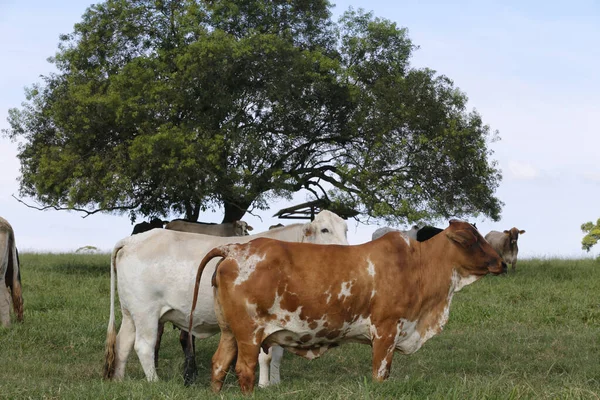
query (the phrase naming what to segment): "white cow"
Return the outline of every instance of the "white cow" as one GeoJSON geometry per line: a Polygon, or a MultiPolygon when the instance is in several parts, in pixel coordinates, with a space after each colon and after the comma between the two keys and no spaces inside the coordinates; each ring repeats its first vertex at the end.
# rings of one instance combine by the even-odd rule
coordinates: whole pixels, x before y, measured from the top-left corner
{"type": "Polygon", "coordinates": [[[18,321],[23,321],[23,304],[18,257],[15,240],[14,232],[10,224],[4,218],[0,217],[0,325],[4,327],[10,326],[10,310],[11,296],[14,311],[18,321]]]}
{"type": "Polygon", "coordinates": [[[249,235],[249,231],[254,229],[244,221],[237,220],[233,222],[229,223],[216,224],[187,221],[178,219],[170,222],[165,226],[165,229],[173,230],[177,231],[195,233],[222,237],[235,236],[244,236],[249,235]]]}
{"type": "Polygon", "coordinates": [[[372,240],[375,240],[389,232],[401,232],[407,235],[408,237],[414,239],[412,240],[417,240],[417,233],[420,228],[416,225],[414,225],[411,229],[406,231],[402,231],[389,227],[383,227],[376,230],[372,235],[372,240]]]}
{"type": "MultiPolygon", "coordinates": [[[[111,260],[111,307],[107,333],[104,373],[105,378],[123,379],[126,364],[131,348],[135,349],[147,379],[152,382],[158,379],[154,362],[154,352],[159,322],[170,322],[187,332],[193,295],[195,276],[199,262],[214,247],[230,243],[243,243],[259,237],[264,237],[293,242],[308,242],[322,244],[347,244],[347,223],[336,214],[322,210],[313,221],[306,224],[293,224],[254,235],[239,237],[220,237],[157,229],[128,237],[117,242],[113,250],[111,260]],[[117,283],[122,313],[122,321],[118,336],[115,332],[115,273],[119,274],[117,283]]],[[[206,278],[200,282],[199,306],[194,313],[193,335],[200,339],[209,337],[220,332],[213,306],[213,293],[210,277],[216,265],[216,259],[207,269],[206,278]]],[[[283,350],[273,351],[271,383],[279,382],[279,364],[283,350]]],[[[268,366],[261,367],[261,381],[263,386],[269,383],[268,366]]],[[[268,356],[262,356],[263,363],[268,360],[268,356]]]]}

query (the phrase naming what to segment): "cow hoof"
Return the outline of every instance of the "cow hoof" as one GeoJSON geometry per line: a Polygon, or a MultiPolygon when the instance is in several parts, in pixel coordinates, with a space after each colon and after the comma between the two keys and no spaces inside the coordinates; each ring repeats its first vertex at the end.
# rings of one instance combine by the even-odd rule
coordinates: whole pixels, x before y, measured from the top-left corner
{"type": "Polygon", "coordinates": [[[197,376],[197,371],[196,367],[195,360],[194,358],[186,357],[185,363],[184,366],[184,386],[188,386],[192,385],[195,381],[197,376]]]}

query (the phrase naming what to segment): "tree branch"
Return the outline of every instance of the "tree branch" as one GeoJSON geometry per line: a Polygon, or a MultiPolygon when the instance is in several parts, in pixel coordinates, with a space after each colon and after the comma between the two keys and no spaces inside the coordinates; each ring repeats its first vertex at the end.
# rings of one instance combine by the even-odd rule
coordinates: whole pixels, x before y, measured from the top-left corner
{"type": "Polygon", "coordinates": [[[139,207],[139,203],[135,205],[129,206],[120,206],[104,208],[100,208],[92,211],[87,211],[89,210],[73,207],[60,207],[55,205],[51,205],[40,207],[35,206],[28,204],[22,200],[18,198],[13,194],[12,197],[20,203],[26,206],[26,207],[38,210],[43,211],[50,209],[59,210],[76,211],[85,213],[85,215],[81,218],[85,218],[96,213],[104,211],[129,210],[139,207]]]}

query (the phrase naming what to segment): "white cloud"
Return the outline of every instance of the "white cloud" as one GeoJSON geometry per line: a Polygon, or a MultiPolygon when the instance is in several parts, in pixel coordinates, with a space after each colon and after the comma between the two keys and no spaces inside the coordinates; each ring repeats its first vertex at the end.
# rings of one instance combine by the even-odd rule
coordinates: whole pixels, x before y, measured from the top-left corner
{"type": "Polygon", "coordinates": [[[517,180],[531,180],[535,179],[539,177],[539,173],[537,169],[531,165],[527,163],[516,161],[510,160],[508,166],[508,168],[510,173],[510,177],[517,180]]]}

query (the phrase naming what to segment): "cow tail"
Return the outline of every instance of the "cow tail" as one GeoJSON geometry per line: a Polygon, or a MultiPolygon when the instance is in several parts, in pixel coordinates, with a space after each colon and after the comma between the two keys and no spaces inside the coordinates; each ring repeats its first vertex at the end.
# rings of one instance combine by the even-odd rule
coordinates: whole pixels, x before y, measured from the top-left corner
{"type": "Polygon", "coordinates": [[[116,339],[115,320],[115,313],[114,309],[115,303],[115,284],[116,262],[116,258],[118,251],[124,246],[115,246],[111,255],[110,274],[110,315],[108,325],[106,342],[105,347],[105,356],[104,371],[103,373],[104,379],[110,379],[114,376],[115,368],[116,339]]]}
{"type": "Polygon", "coordinates": [[[13,275],[12,278],[12,288],[11,292],[13,304],[13,308],[16,315],[18,321],[22,322],[24,317],[23,314],[23,303],[22,290],[20,276],[20,266],[16,244],[14,234],[9,237],[9,247],[11,252],[12,266],[13,275]]]}
{"type": "MultiPolygon", "coordinates": [[[[189,341],[191,342],[193,322],[193,316],[197,303],[199,289],[199,285],[201,278],[203,272],[206,266],[213,258],[218,257],[226,258],[229,253],[229,246],[220,246],[213,249],[206,254],[199,265],[196,277],[193,298],[192,306],[189,319],[189,341]]],[[[216,274],[216,268],[215,271],[216,274]]]]}

